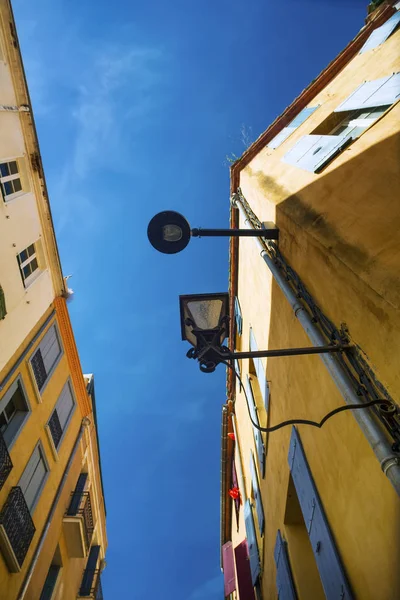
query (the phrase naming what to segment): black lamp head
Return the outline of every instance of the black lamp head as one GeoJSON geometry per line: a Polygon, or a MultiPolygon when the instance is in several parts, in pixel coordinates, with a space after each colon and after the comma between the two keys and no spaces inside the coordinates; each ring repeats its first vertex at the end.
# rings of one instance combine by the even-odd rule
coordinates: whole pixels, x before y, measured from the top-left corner
{"type": "Polygon", "coordinates": [[[191,229],[189,224],[183,215],[174,211],[163,211],[154,216],[149,223],[147,231],[148,238],[153,247],[162,253],[171,254],[177,253],[184,249],[189,243],[191,236],[191,229]]]}

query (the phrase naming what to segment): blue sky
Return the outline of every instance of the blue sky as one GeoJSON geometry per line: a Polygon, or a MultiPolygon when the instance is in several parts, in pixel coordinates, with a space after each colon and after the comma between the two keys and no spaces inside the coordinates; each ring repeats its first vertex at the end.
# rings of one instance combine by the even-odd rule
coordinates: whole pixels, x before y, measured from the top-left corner
{"type": "Polygon", "coordinates": [[[175,209],[185,214],[193,226],[227,227],[229,214],[229,173],[226,155],[243,153],[245,140],[254,140],[361,29],[366,13],[367,0],[246,0],[210,0],[202,2],[148,0],[144,2],[56,0],[14,0],[14,9],[36,120],[64,272],[76,294],[70,309],[84,372],[94,372],[108,516],[109,545],[103,583],[105,599],[126,598],[145,600],[220,600],[223,596],[223,582],[219,567],[219,490],[221,405],[225,402],[225,374],[223,368],[211,375],[201,374],[196,364],[185,357],[187,348],[180,338],[178,294],[226,291],[228,282],[228,250],[226,240],[194,240],[181,255],[159,255],[147,242],[146,230],[149,219],[162,209],[175,209]]]}

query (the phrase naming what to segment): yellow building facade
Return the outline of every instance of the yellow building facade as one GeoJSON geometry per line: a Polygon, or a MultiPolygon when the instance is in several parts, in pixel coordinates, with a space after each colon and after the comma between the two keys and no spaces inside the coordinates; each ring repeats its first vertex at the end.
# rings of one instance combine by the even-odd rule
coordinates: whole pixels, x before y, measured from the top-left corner
{"type": "Polygon", "coordinates": [[[394,600],[400,597],[399,558],[400,504],[400,423],[398,403],[400,360],[398,349],[400,338],[400,244],[399,233],[400,145],[400,12],[394,2],[383,2],[368,18],[360,33],[237,161],[231,169],[232,227],[259,227],[271,221],[279,230],[279,242],[258,242],[251,238],[232,239],[230,254],[230,287],[232,326],[231,347],[243,351],[348,344],[352,348],[336,354],[275,357],[240,361],[236,366],[242,386],[232,371],[228,373],[228,401],[223,410],[221,510],[221,553],[226,597],[244,600],[256,598],[302,600],[335,599],[394,600]],[[319,428],[298,420],[318,422],[335,408],[370,403],[368,407],[346,410],[332,416],[319,428]],[[277,430],[261,431],[256,426],[267,429],[283,423],[277,430]]]}
{"type": "Polygon", "coordinates": [[[104,568],[107,543],[105,524],[105,507],[97,435],[93,376],[83,376],[64,298],[58,298],[15,355],[0,384],[1,455],[0,466],[0,600],[23,599],[74,599],[80,597],[101,597],[100,571],[104,568]]]}
{"type": "Polygon", "coordinates": [[[10,1],[0,0],[0,352],[0,600],[67,600],[79,598],[102,598],[101,573],[104,568],[107,543],[104,496],[98,440],[94,380],[93,375],[83,375],[66,303],[70,293],[63,278],[33,116],[10,1]]]}

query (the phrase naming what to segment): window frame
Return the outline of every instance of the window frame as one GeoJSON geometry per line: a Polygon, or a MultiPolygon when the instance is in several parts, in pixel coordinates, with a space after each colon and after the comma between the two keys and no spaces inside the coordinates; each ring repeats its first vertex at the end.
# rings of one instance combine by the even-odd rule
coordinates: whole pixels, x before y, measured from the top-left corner
{"type": "Polygon", "coordinates": [[[53,374],[64,354],[64,349],[61,336],[59,330],[58,325],[56,319],[50,323],[50,324],[40,339],[38,343],[30,355],[28,359],[29,368],[39,402],[41,402],[41,398],[53,374]],[[57,358],[51,368],[49,372],[50,373],[46,373],[46,379],[43,385],[40,390],[36,378],[34,369],[32,365],[32,360],[36,353],[41,347],[42,342],[52,327],[54,327],[57,340],[60,348],[60,352],[57,358]]]}
{"type": "Polygon", "coordinates": [[[0,186],[2,198],[5,203],[9,202],[22,195],[26,193],[24,189],[23,184],[19,162],[17,157],[6,159],[0,159],[0,167],[5,164],[9,165],[14,162],[17,166],[17,172],[6,176],[2,176],[0,171],[0,186]],[[20,190],[15,191],[11,194],[7,194],[4,185],[6,183],[12,182],[18,179],[21,187],[20,190]]]}
{"type": "Polygon", "coordinates": [[[17,261],[22,280],[23,285],[25,289],[31,286],[38,277],[42,271],[40,264],[38,248],[36,247],[37,241],[30,244],[22,250],[17,254],[17,261]],[[34,261],[36,261],[36,267],[26,278],[23,270],[34,261]],[[23,252],[27,252],[33,245],[33,253],[29,255],[23,262],[20,257],[23,252]]]}
{"type": "Polygon", "coordinates": [[[77,407],[77,403],[71,379],[72,378],[68,377],[59,394],[55,405],[46,424],[46,430],[49,437],[51,447],[53,452],[56,459],[58,459],[58,454],[73,416],[77,407]],[[62,395],[64,390],[67,386],[69,387],[71,394],[73,405],[69,414],[61,435],[60,440],[56,446],[50,427],[49,423],[57,409],[57,405],[62,395]]]}
{"type": "Polygon", "coordinates": [[[6,408],[10,402],[18,388],[19,388],[23,397],[23,400],[26,406],[26,410],[21,410],[17,409],[7,424],[7,427],[2,434],[5,442],[9,451],[12,449],[28,419],[32,411],[28,396],[24,386],[22,376],[19,374],[13,382],[12,382],[3,396],[0,400],[0,414],[4,413],[6,408]],[[10,430],[8,434],[6,430],[10,430]]]}
{"type": "MultiPolygon", "coordinates": [[[[50,469],[48,461],[41,440],[39,440],[35,446],[32,452],[18,481],[17,486],[20,487],[21,480],[23,477],[37,449],[38,449],[45,468],[46,473],[40,484],[39,488],[37,490],[31,507],[27,506],[32,517],[39,501],[44,488],[50,474],[50,469]]],[[[25,493],[24,496],[25,499],[25,493]]]]}

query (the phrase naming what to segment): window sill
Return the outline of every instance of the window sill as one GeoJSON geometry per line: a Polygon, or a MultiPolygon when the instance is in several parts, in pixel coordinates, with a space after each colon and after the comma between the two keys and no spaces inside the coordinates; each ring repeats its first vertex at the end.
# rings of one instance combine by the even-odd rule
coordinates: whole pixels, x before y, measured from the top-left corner
{"type": "Polygon", "coordinates": [[[44,273],[47,273],[48,269],[40,269],[40,268],[31,275],[25,280],[23,282],[24,287],[27,292],[33,285],[35,283],[42,277],[44,273]]]}
{"type": "Polygon", "coordinates": [[[12,202],[21,198],[29,194],[29,192],[27,191],[22,191],[14,194],[6,195],[7,196],[2,195],[3,201],[5,205],[12,203],[12,202]]]}

